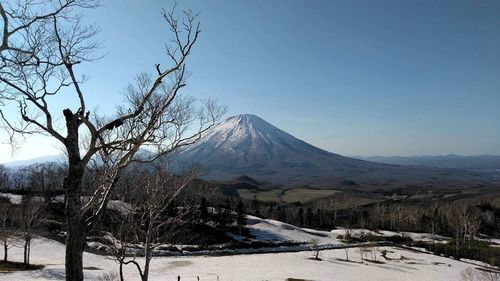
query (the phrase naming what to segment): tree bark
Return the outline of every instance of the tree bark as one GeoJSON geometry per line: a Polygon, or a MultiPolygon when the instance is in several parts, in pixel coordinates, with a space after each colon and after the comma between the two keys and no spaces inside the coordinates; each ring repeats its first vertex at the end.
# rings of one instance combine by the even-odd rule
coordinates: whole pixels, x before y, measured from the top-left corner
{"type": "Polygon", "coordinates": [[[124,281],[123,270],[123,260],[120,260],[119,270],[120,280],[120,281],[124,281]]]}
{"type": "Polygon", "coordinates": [[[67,233],[66,240],[66,263],[65,261],[66,277],[67,281],[83,281],[83,253],[86,235],[86,228],[83,222],[81,210],[81,196],[83,171],[83,167],[70,167],[67,176],[64,180],[64,186],[66,198],[65,210],[66,228],[67,233]]]}
{"type": "Polygon", "coordinates": [[[145,263],[143,272],[142,281],[148,281],[149,275],[149,267],[152,253],[151,252],[151,233],[152,231],[150,227],[148,227],[148,233],[146,233],[145,252],[145,263]]]}
{"type": "Polygon", "coordinates": [[[7,262],[8,260],[8,244],[4,241],[3,245],[4,247],[4,262],[7,262]]]}
{"type": "Polygon", "coordinates": [[[81,200],[82,190],[82,182],[84,174],[85,164],[81,159],[80,153],[78,128],[81,123],[78,119],[78,114],[73,114],[69,109],[65,109],[63,112],[66,119],[67,135],[65,143],[68,159],[68,170],[63,182],[63,188],[65,191],[65,203],[66,243],[65,268],[67,281],[83,281],[83,253],[86,236],[86,227],[82,215],[82,204],[81,200]]]}
{"type": "Polygon", "coordinates": [[[27,265],[30,265],[30,254],[31,246],[31,242],[30,240],[27,244],[27,254],[26,252],[27,265]]]}
{"type": "Polygon", "coordinates": [[[24,265],[28,265],[27,256],[27,247],[28,245],[26,241],[24,244],[24,248],[23,263],[24,265]]]}

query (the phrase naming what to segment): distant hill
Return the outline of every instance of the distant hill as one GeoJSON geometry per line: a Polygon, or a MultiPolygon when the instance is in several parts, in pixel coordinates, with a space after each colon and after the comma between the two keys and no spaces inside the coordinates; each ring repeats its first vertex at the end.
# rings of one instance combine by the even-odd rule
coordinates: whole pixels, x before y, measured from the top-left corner
{"type": "Polygon", "coordinates": [[[257,116],[246,114],[231,117],[202,136],[201,140],[180,152],[178,158],[179,162],[191,164],[198,163],[203,169],[205,179],[234,182],[239,176],[245,175],[259,182],[289,186],[299,186],[308,185],[321,186],[344,185],[349,182],[351,186],[371,184],[386,186],[391,185],[420,185],[470,183],[487,180],[483,175],[462,170],[421,167],[413,167],[390,164],[385,164],[351,158],[326,151],[311,145],[279,129],[257,116]]]}
{"type": "Polygon", "coordinates": [[[383,156],[363,157],[359,157],[359,159],[381,163],[401,165],[411,165],[444,168],[478,170],[500,170],[500,156],[490,155],[469,156],[465,156],[450,154],[451,155],[431,156],[410,156],[406,157],[398,156],[383,156]]]}
{"type": "Polygon", "coordinates": [[[2,163],[5,167],[12,168],[17,168],[31,165],[41,163],[55,162],[64,163],[65,159],[62,155],[50,155],[52,156],[47,156],[39,157],[31,159],[15,161],[10,162],[2,163]]]}

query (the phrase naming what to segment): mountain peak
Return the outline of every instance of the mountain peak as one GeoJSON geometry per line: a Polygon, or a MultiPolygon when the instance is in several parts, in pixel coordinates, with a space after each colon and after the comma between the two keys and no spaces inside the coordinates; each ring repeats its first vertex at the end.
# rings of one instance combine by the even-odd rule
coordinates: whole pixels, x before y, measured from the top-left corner
{"type": "Polygon", "coordinates": [[[204,134],[200,140],[183,151],[180,156],[181,160],[188,162],[197,162],[203,166],[212,168],[209,173],[230,173],[232,178],[239,176],[250,169],[252,176],[264,173],[275,172],[282,166],[293,167],[295,170],[305,166],[312,167],[317,165],[317,159],[329,159],[338,155],[317,148],[281,130],[254,114],[243,114],[230,117],[204,134]]]}
{"type": "Polygon", "coordinates": [[[258,126],[273,126],[260,117],[256,115],[252,114],[240,114],[242,115],[238,115],[232,116],[226,119],[222,124],[227,123],[225,124],[230,124],[236,126],[240,126],[245,125],[249,126],[254,124],[258,126]]]}
{"type": "Polygon", "coordinates": [[[260,117],[254,114],[238,114],[240,115],[235,115],[228,118],[226,119],[229,120],[262,120],[262,121],[264,120],[260,117]]]}

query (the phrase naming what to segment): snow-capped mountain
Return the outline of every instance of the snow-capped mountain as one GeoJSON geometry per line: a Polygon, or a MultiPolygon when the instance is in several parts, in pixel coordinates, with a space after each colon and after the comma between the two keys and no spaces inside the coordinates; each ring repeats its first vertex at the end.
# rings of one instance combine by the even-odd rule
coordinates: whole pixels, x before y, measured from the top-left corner
{"type": "Polygon", "coordinates": [[[242,175],[247,175],[259,181],[292,186],[309,185],[329,186],[333,184],[347,180],[378,185],[380,184],[400,182],[410,183],[454,180],[465,177],[470,180],[467,175],[443,169],[406,167],[372,162],[346,157],[317,148],[277,128],[255,115],[246,114],[231,117],[217,126],[205,133],[199,141],[180,152],[178,161],[184,164],[200,164],[204,172],[203,177],[207,179],[226,181],[242,175]]]}
{"type": "Polygon", "coordinates": [[[305,165],[313,159],[339,157],[338,155],[319,149],[300,140],[277,128],[255,115],[246,114],[231,117],[211,130],[206,133],[201,140],[192,145],[182,156],[190,155],[205,162],[215,162],[228,163],[238,166],[257,165],[276,163],[287,163],[290,165],[305,165]]]}

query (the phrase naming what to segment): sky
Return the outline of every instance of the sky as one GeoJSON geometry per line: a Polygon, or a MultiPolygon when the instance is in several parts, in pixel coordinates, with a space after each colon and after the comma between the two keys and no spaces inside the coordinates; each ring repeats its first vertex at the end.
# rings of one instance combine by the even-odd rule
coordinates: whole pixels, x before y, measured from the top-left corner
{"type": "MultiPolygon", "coordinates": [[[[228,107],[228,116],[252,112],[292,135],[321,148],[340,154],[365,156],[384,155],[500,154],[500,1],[492,0],[473,1],[449,0],[434,1],[416,0],[347,1],[239,0],[188,0],[177,3],[178,10],[189,9],[200,13],[202,33],[187,63],[190,76],[183,94],[199,98],[213,97],[228,107]]],[[[174,1],[107,0],[99,9],[82,11],[86,21],[100,27],[98,38],[102,43],[102,60],[80,66],[75,70],[80,74],[86,74],[90,79],[83,87],[90,105],[104,112],[111,111],[122,101],[121,91],[140,72],[155,72],[154,63],[168,64],[163,45],[172,37],[160,14],[162,8],[170,9],[174,1]]],[[[9,145],[0,145],[0,163],[60,153],[60,147],[49,138],[29,137],[20,149],[11,155],[9,145]]],[[[74,102],[74,96],[64,96],[54,102],[62,106],[74,102]]]]}

